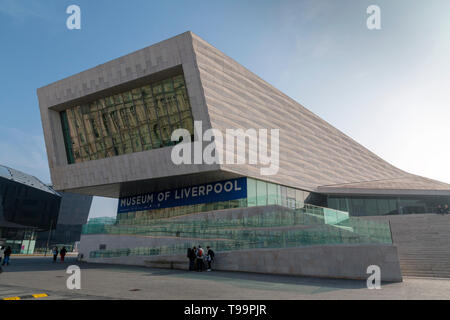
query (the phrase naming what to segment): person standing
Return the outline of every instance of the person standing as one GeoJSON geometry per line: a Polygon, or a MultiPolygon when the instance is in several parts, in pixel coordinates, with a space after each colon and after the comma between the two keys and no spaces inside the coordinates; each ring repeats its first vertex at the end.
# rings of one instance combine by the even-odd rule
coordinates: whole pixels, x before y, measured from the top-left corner
{"type": "Polygon", "coordinates": [[[194,246],[192,251],[193,263],[193,270],[196,271],[197,271],[197,263],[196,261],[198,249],[194,246]]]}
{"type": "Polygon", "coordinates": [[[201,272],[203,271],[204,259],[204,254],[203,250],[199,244],[197,251],[196,256],[197,272],[201,272]]]}
{"type": "Polygon", "coordinates": [[[65,247],[64,245],[60,252],[60,256],[61,262],[64,262],[65,254],[66,256],[67,251],[65,247]]]}
{"type": "Polygon", "coordinates": [[[190,255],[191,257],[192,248],[188,248],[187,251],[187,257],[189,260],[189,271],[191,271],[191,262],[190,255]]]}
{"type": "Polygon", "coordinates": [[[189,248],[188,251],[187,256],[189,260],[189,271],[193,271],[195,268],[195,260],[196,258],[195,247],[193,248],[189,248]]]}
{"type": "Polygon", "coordinates": [[[212,263],[214,260],[215,254],[213,250],[208,246],[207,247],[207,262],[208,266],[207,270],[208,272],[212,270],[212,266],[211,268],[212,263]]]}
{"type": "Polygon", "coordinates": [[[4,265],[8,266],[9,264],[10,258],[10,254],[11,256],[12,251],[10,246],[8,246],[4,251],[4,257],[2,265],[4,265]]]}
{"type": "Polygon", "coordinates": [[[445,204],[443,210],[443,214],[449,214],[450,212],[450,210],[448,204],[445,204]]]}
{"type": "Polygon", "coordinates": [[[55,246],[52,251],[53,255],[53,262],[54,264],[57,260],[57,257],[59,252],[57,247],[55,246]]]}

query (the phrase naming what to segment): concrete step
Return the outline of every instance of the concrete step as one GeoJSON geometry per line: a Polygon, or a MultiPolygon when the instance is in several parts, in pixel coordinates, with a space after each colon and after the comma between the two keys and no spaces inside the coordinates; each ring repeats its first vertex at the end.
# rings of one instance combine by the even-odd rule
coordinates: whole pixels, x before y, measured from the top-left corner
{"type": "Polygon", "coordinates": [[[450,275],[444,274],[418,274],[414,273],[406,274],[407,273],[403,274],[404,277],[419,278],[439,278],[446,279],[450,278],[450,275]]]}
{"type": "Polygon", "coordinates": [[[424,260],[429,261],[433,261],[450,262],[450,259],[445,257],[433,256],[399,256],[401,260],[410,261],[420,261],[424,260]]]}
{"type": "Polygon", "coordinates": [[[419,261],[407,260],[400,260],[400,264],[403,265],[424,265],[443,266],[449,266],[450,264],[450,262],[432,261],[423,260],[419,261]]]}
{"type": "Polygon", "coordinates": [[[406,265],[402,264],[400,265],[402,269],[403,270],[425,270],[434,271],[438,270],[445,271],[449,271],[450,273],[450,268],[447,266],[439,266],[421,265],[406,265]]]}

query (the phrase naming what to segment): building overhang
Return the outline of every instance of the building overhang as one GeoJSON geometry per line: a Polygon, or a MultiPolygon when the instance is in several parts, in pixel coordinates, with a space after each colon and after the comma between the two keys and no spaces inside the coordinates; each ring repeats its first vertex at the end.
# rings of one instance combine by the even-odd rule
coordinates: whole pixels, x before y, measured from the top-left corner
{"type": "Polygon", "coordinates": [[[185,187],[207,183],[226,180],[243,177],[242,175],[226,171],[214,170],[210,171],[190,174],[177,175],[148,179],[129,181],[104,185],[96,185],[66,190],[63,192],[69,192],[90,195],[94,194],[98,196],[113,198],[127,197],[156,191],[166,190],[185,187]]]}

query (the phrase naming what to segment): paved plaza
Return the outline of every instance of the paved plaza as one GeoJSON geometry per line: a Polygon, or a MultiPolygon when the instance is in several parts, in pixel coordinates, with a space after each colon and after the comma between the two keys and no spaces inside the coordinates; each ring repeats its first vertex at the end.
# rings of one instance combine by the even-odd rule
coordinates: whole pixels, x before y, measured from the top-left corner
{"type": "Polygon", "coordinates": [[[140,267],[78,263],[74,258],[68,258],[66,262],[52,263],[52,257],[12,257],[11,266],[4,267],[4,271],[0,276],[0,298],[46,294],[49,297],[42,297],[36,300],[62,299],[66,300],[103,299],[148,299],[152,300],[165,299],[188,300],[219,299],[242,300],[303,299],[450,299],[450,279],[431,279],[405,278],[403,283],[384,283],[381,290],[367,290],[365,281],[323,279],[267,275],[232,272],[207,272],[199,273],[175,270],[155,269],[140,267]],[[66,286],[67,275],[66,268],[70,265],[78,265],[81,269],[81,290],[69,290],[66,286]]]}

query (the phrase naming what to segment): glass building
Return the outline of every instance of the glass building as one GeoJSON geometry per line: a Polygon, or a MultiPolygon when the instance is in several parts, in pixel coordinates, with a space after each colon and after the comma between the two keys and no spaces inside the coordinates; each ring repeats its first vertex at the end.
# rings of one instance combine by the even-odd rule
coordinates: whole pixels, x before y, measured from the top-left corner
{"type": "Polygon", "coordinates": [[[61,246],[64,245],[68,250],[73,248],[76,242],[80,241],[81,233],[83,225],[87,223],[93,197],[91,196],[60,192],[61,198],[62,196],[59,213],[58,221],[53,230],[41,231],[37,233],[36,248],[44,248],[51,247],[55,245],[61,246]]]}
{"type": "Polygon", "coordinates": [[[0,166],[0,245],[5,246],[11,246],[13,253],[33,253],[36,242],[37,231],[48,230],[54,227],[57,223],[61,199],[60,195],[52,189],[34,177],[4,166],[0,166]]]}
{"type": "Polygon", "coordinates": [[[369,216],[386,215],[409,214],[434,213],[438,213],[438,205],[442,207],[446,204],[450,205],[450,196],[335,196],[329,195],[327,198],[327,206],[331,208],[348,212],[353,216],[369,216]]]}

